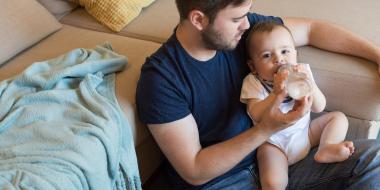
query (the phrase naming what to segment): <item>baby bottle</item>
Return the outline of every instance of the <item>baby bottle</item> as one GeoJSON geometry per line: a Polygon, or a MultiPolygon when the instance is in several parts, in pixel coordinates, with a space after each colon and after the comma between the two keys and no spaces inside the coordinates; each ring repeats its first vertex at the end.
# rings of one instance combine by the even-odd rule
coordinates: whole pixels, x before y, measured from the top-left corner
{"type": "MultiPolygon", "coordinates": [[[[288,93],[288,95],[294,99],[298,100],[302,98],[311,94],[313,86],[312,85],[312,81],[307,77],[306,73],[300,72],[295,71],[294,68],[295,65],[287,64],[283,64],[278,70],[278,72],[282,72],[280,71],[286,70],[289,72],[288,77],[285,82],[285,88],[288,93]]],[[[308,64],[302,64],[303,67],[300,68],[310,69],[308,64]]]]}

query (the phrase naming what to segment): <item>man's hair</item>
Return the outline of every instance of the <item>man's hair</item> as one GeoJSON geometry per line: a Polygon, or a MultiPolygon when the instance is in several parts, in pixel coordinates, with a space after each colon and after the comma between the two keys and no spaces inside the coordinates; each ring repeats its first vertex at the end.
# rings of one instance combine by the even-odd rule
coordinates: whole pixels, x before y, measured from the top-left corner
{"type": "MultiPolygon", "coordinates": [[[[266,32],[270,32],[274,29],[280,27],[281,27],[287,30],[291,36],[294,43],[294,39],[292,34],[289,28],[282,24],[277,22],[271,21],[267,21],[269,22],[260,22],[255,24],[250,30],[246,39],[246,47],[247,51],[249,51],[252,46],[250,42],[254,34],[259,33],[266,32]]],[[[250,56],[249,52],[248,53],[249,59],[250,57],[250,56]]]]}
{"type": "Polygon", "coordinates": [[[178,9],[181,21],[187,19],[189,13],[193,10],[198,10],[204,13],[209,19],[210,23],[213,23],[218,12],[229,5],[237,6],[248,0],[176,0],[177,9],[178,9]]]}

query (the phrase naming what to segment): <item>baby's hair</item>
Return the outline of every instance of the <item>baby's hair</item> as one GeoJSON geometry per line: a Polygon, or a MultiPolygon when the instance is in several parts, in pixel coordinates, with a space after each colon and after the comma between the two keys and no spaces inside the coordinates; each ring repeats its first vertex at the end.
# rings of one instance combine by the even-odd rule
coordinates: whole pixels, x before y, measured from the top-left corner
{"type": "MultiPolygon", "coordinates": [[[[274,29],[278,27],[280,27],[284,28],[288,31],[292,38],[294,43],[294,39],[292,34],[289,28],[284,25],[283,24],[272,21],[267,21],[269,22],[259,22],[254,25],[250,30],[246,39],[246,47],[247,51],[251,50],[250,49],[251,44],[250,42],[253,35],[257,33],[267,32],[271,32],[274,29]]],[[[249,51],[248,54],[249,58],[250,58],[250,56],[249,51]]]]}

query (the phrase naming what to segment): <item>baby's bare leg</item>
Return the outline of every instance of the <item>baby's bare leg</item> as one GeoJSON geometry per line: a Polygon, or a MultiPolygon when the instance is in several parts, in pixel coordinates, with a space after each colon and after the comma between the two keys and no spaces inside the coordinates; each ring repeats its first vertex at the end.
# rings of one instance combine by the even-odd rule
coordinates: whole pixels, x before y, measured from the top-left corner
{"type": "Polygon", "coordinates": [[[260,176],[260,181],[262,190],[283,190],[286,188],[288,181],[288,164],[287,159],[283,152],[280,149],[273,145],[268,143],[265,143],[258,148],[257,156],[260,176]]]}
{"type": "Polygon", "coordinates": [[[310,125],[309,135],[310,141],[312,146],[316,146],[319,142],[319,147],[317,152],[314,157],[317,162],[322,163],[330,163],[343,161],[347,159],[352,154],[354,150],[354,146],[352,141],[344,141],[348,128],[348,123],[347,119],[343,113],[339,112],[330,112],[319,117],[313,120],[310,125]]]}

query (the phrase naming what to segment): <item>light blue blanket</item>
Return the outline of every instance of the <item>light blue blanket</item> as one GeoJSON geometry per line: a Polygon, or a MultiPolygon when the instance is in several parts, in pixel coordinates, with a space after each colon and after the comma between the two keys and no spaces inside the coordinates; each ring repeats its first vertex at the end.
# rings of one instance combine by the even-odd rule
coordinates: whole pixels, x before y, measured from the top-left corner
{"type": "Polygon", "coordinates": [[[141,189],[141,187],[131,129],[117,102],[115,95],[115,72],[122,70],[126,64],[126,58],[113,52],[110,46],[106,45],[90,49],[76,49],[66,54],[51,60],[34,63],[22,73],[10,79],[0,82],[0,189],[66,189],[74,190],[84,189],[98,190],[141,189]]]}

